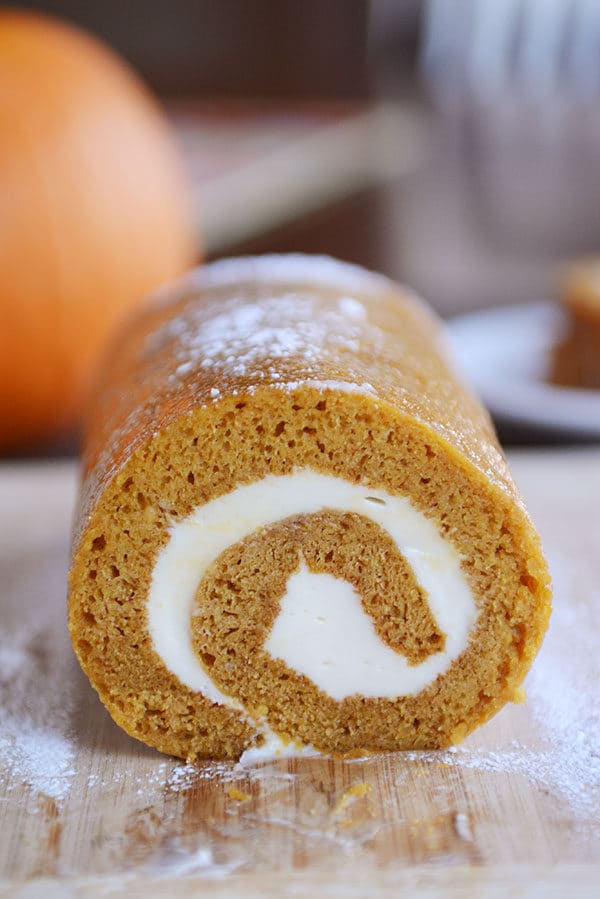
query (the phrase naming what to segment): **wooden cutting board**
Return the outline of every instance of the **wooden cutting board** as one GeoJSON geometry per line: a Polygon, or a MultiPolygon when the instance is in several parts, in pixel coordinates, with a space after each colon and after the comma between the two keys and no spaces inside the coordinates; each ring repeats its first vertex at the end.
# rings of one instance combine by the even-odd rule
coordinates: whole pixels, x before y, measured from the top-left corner
{"type": "Polygon", "coordinates": [[[544,540],[555,582],[555,611],[549,635],[529,679],[527,704],[508,707],[453,752],[386,755],[346,762],[324,759],[282,760],[251,769],[219,763],[191,767],[155,753],[121,733],[100,704],[72,657],[65,630],[65,578],[76,473],[73,464],[5,465],[0,470],[0,896],[104,896],[124,892],[130,896],[391,896],[412,888],[425,897],[484,896],[600,896],[600,450],[531,452],[512,456],[513,469],[544,540]]]}

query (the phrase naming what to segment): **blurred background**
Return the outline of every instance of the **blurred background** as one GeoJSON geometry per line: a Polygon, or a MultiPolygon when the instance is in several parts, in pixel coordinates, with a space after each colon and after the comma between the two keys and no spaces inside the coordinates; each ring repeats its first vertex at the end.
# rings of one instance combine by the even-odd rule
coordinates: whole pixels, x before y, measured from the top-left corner
{"type": "MultiPolygon", "coordinates": [[[[145,4],[113,0],[32,0],[11,5],[58,16],[95,34],[132,65],[162,103],[183,154],[197,259],[244,253],[289,252],[327,253],[378,270],[417,288],[446,319],[460,315],[451,333],[465,369],[492,409],[504,443],[597,439],[600,435],[598,391],[577,383],[564,388],[551,384],[554,347],[568,336],[569,320],[558,307],[564,263],[600,252],[600,4],[593,0],[260,0],[146,0],[145,4]],[[492,335],[502,335],[503,344],[488,345],[492,335]],[[494,382],[483,376],[494,367],[494,382]]],[[[34,439],[8,452],[13,455],[72,451],[77,445],[72,430],[68,437],[34,439]]]]}

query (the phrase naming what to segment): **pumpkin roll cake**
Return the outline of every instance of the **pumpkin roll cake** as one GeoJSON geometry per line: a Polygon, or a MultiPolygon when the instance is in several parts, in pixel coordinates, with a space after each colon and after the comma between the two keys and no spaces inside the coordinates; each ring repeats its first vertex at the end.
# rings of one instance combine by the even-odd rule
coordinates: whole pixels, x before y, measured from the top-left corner
{"type": "Polygon", "coordinates": [[[75,528],[69,599],[69,630],[81,665],[117,724],[145,743],[182,758],[260,758],[270,753],[354,755],[372,751],[437,748],[456,743],[522,692],[519,687],[543,639],[550,610],[549,578],[538,539],[500,451],[488,415],[453,373],[437,318],[409,291],[380,276],[333,260],[292,255],[224,260],[201,268],[162,292],[121,334],[105,363],[86,428],[81,496],[75,528]]]}
{"type": "Polygon", "coordinates": [[[553,364],[552,380],[557,384],[570,387],[600,389],[600,258],[591,258],[578,261],[567,268],[563,274],[561,300],[566,319],[566,335],[555,349],[553,364]]]}

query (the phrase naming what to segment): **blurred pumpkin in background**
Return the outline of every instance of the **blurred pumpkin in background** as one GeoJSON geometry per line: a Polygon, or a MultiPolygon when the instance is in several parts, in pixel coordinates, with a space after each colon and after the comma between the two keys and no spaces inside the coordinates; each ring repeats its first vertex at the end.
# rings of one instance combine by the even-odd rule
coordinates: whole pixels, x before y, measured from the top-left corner
{"type": "Polygon", "coordinates": [[[0,10],[0,452],[39,445],[75,429],[91,373],[107,336],[119,318],[162,282],[177,275],[193,262],[193,241],[180,162],[171,130],[160,109],[133,72],[101,43],[71,26],[41,15],[0,10]]]}

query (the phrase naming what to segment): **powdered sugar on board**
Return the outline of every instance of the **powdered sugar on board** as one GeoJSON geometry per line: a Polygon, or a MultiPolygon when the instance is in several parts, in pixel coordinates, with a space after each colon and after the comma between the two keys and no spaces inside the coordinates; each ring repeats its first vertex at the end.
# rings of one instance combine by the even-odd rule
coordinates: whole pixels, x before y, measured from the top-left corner
{"type": "MultiPolygon", "coordinates": [[[[573,596],[572,589],[577,561],[554,554],[549,558],[557,599],[549,633],[526,684],[531,709],[547,745],[545,781],[554,786],[573,803],[594,811],[600,821],[600,701],[598,687],[600,683],[600,655],[598,641],[600,630],[600,590],[596,582],[584,598],[573,596]],[[565,652],[566,645],[572,648],[570,652],[565,652]]],[[[538,769],[531,772],[534,779],[541,775],[538,769]]]]}
{"type": "Polygon", "coordinates": [[[6,669],[0,666],[0,676],[3,680],[0,689],[0,754],[3,760],[3,768],[10,778],[5,787],[8,795],[21,781],[38,791],[58,801],[66,796],[74,773],[75,749],[72,737],[69,702],[64,690],[60,669],[55,669],[41,692],[40,681],[48,676],[39,647],[39,639],[52,639],[52,630],[32,635],[21,657],[21,670],[16,678],[4,678],[6,669]],[[53,690],[48,689],[53,681],[53,690]]]}
{"type": "Polygon", "coordinates": [[[600,590],[595,586],[583,600],[572,593],[572,585],[576,577],[574,560],[554,552],[549,561],[555,593],[554,610],[546,639],[526,681],[527,703],[540,738],[534,749],[525,740],[513,739],[508,744],[489,749],[478,748],[478,737],[442,753],[410,753],[409,758],[426,763],[441,764],[498,773],[517,774],[565,799],[574,809],[585,815],[590,814],[600,823],[600,704],[598,689],[600,682],[600,655],[598,643],[600,628],[600,590]]]}
{"type": "Polygon", "coordinates": [[[72,721],[74,706],[73,684],[78,673],[68,638],[65,617],[65,581],[68,561],[69,521],[74,485],[72,477],[63,487],[62,495],[58,484],[39,479],[33,469],[31,476],[33,488],[40,480],[37,501],[41,507],[49,503],[53,506],[53,520],[36,513],[36,502],[24,505],[17,489],[17,482],[5,484],[2,496],[3,512],[0,535],[0,582],[2,586],[2,613],[0,619],[0,778],[7,795],[24,783],[36,791],[58,801],[66,796],[75,770],[76,744],[72,721]],[[9,551],[7,527],[17,539],[13,551],[9,551]]]}

